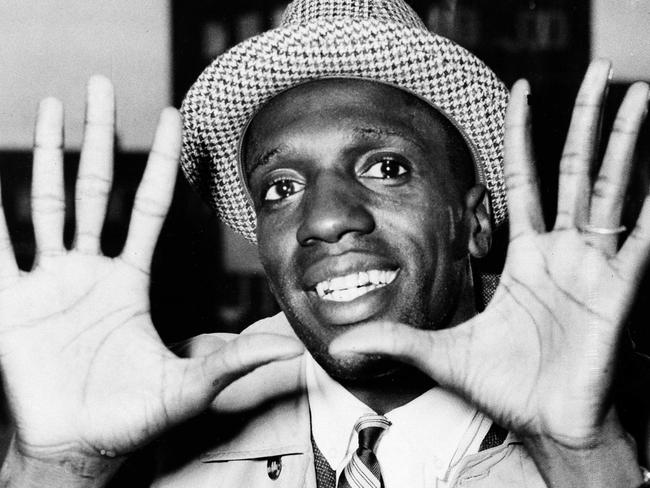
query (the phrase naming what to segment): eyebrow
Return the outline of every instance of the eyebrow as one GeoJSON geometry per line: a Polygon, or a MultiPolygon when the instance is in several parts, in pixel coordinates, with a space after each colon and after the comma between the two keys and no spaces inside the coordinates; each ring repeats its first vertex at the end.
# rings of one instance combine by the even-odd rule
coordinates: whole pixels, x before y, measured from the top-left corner
{"type": "Polygon", "coordinates": [[[381,140],[392,137],[397,137],[407,141],[416,146],[425,153],[426,149],[421,141],[414,137],[408,132],[385,127],[373,126],[357,126],[353,128],[353,132],[356,136],[360,136],[365,139],[377,140],[381,140]]]}
{"type": "Polygon", "coordinates": [[[282,143],[277,146],[265,151],[260,155],[254,159],[254,163],[251,167],[246,170],[246,176],[248,180],[255,171],[262,167],[271,163],[272,161],[283,153],[288,152],[290,149],[289,145],[285,143],[282,143]]]}

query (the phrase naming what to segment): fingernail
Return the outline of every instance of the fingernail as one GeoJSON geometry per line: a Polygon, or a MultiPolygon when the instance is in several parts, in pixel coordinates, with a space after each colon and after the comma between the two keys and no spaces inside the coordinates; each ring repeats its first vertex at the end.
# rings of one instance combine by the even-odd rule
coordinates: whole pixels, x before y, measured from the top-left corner
{"type": "Polygon", "coordinates": [[[110,80],[106,76],[95,74],[90,77],[87,86],[89,91],[102,90],[108,92],[113,92],[113,86],[110,80]]]}
{"type": "Polygon", "coordinates": [[[34,134],[34,145],[52,148],[62,148],[63,144],[63,129],[64,111],[62,102],[56,98],[52,97],[44,98],[39,104],[34,134]]]}
{"type": "Polygon", "coordinates": [[[176,108],[172,107],[166,107],[161,111],[160,118],[160,122],[172,124],[177,126],[182,127],[182,120],[181,116],[179,112],[176,108]]]}
{"type": "Polygon", "coordinates": [[[526,99],[526,102],[528,106],[530,106],[532,102],[532,91],[531,86],[528,80],[524,79],[521,79],[518,83],[520,84],[523,94],[523,95],[526,99]]]}
{"type": "Polygon", "coordinates": [[[39,106],[39,111],[44,111],[51,112],[56,115],[62,115],[63,111],[63,106],[62,102],[58,99],[54,97],[47,97],[40,101],[39,106]]]}

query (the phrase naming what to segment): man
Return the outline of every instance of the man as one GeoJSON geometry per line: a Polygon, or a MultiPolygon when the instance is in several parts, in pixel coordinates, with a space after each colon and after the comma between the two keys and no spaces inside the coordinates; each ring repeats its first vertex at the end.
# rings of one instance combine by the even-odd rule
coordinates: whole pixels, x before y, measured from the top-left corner
{"type": "Polygon", "coordinates": [[[620,425],[611,397],[618,338],[650,251],[650,205],[645,205],[636,227],[619,250],[620,215],[635,139],[649,94],[647,84],[634,84],[623,102],[593,192],[589,174],[597,140],[599,112],[611,69],[605,61],[592,64],[579,95],[562,163],[558,214],[553,231],[545,232],[531,158],[526,82],[516,83],[504,122],[505,89],[481,62],[451,42],[429,34],[410,8],[400,1],[298,0],[289,7],[282,27],[239,45],[210,66],[191,90],[184,105],[183,170],[229,224],[257,243],[264,268],[284,314],[257,323],[238,338],[198,337],[188,360],[176,357],[159,341],[148,314],[147,274],[154,243],[169,202],[179,144],[179,119],[173,111],[165,111],[136,203],[123,255],[112,261],[99,255],[99,236],[110,180],[113,109],[110,83],[100,77],[91,81],[85,141],[77,187],[77,232],[73,250],[62,246],[61,106],[51,99],[42,103],[36,130],[33,195],[37,264],[29,274],[19,272],[9,251],[0,253],[0,358],[17,431],[1,473],[5,486],[94,486],[105,486],[125,457],[173,426],[209,409],[209,445],[160,477],[159,486],[414,486],[638,486],[642,481],[633,444],[620,425]],[[506,219],[501,148],[505,124],[505,168],[511,240],[500,287],[484,312],[477,314],[470,260],[489,251],[491,228],[506,219]]]}

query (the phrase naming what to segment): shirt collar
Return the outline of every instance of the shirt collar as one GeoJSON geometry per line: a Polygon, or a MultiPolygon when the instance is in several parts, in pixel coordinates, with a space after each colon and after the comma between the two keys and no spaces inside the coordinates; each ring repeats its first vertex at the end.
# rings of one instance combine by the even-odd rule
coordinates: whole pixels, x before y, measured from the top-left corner
{"type": "MultiPolygon", "coordinates": [[[[467,448],[463,443],[468,443],[474,437],[468,434],[471,425],[478,425],[476,418],[480,415],[475,408],[459,397],[437,386],[409,403],[384,414],[393,424],[382,437],[377,455],[385,473],[399,471],[399,467],[384,470],[386,462],[398,464],[407,459],[411,469],[427,478],[431,475],[441,479],[446,478],[453,460],[458,458],[458,451],[467,448]]],[[[310,355],[306,354],[306,380],[311,416],[312,434],[318,447],[325,458],[338,474],[357,445],[357,439],[353,432],[354,424],[360,416],[373,411],[327,374],[310,355]]]]}

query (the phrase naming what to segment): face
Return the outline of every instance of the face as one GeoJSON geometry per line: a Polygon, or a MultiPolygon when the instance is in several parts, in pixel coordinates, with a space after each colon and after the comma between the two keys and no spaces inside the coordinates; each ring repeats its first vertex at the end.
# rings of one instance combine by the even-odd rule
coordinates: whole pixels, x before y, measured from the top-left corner
{"type": "Polygon", "coordinates": [[[244,164],[258,217],[257,232],[259,251],[271,288],[299,337],[319,363],[335,378],[348,381],[388,374],[396,365],[380,358],[339,359],[328,354],[328,346],[337,335],[364,322],[386,319],[425,329],[448,327],[458,321],[467,281],[469,221],[465,196],[455,181],[458,171],[450,168],[472,162],[452,160],[467,152],[451,150],[460,138],[430,107],[413,96],[389,86],[362,80],[322,80],[296,87],[274,98],[258,113],[251,124],[244,145],[244,164]]]}

